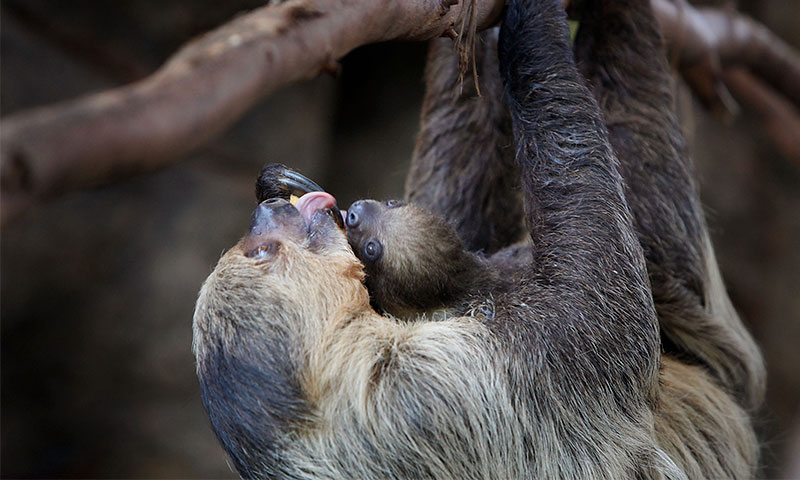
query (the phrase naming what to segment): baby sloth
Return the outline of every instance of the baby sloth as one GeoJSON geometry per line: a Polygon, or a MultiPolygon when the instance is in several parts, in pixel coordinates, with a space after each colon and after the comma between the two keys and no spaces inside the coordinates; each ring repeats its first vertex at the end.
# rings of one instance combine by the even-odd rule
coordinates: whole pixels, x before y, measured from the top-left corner
{"type": "Polygon", "coordinates": [[[395,200],[380,202],[373,200],[361,200],[352,204],[345,214],[345,222],[348,240],[355,254],[364,265],[367,276],[365,282],[376,310],[405,318],[420,314],[441,311],[447,314],[457,315],[467,313],[474,301],[482,302],[488,298],[505,293],[519,283],[518,275],[530,261],[530,242],[523,242],[503,249],[489,256],[467,250],[455,229],[444,219],[414,204],[395,200]]]}

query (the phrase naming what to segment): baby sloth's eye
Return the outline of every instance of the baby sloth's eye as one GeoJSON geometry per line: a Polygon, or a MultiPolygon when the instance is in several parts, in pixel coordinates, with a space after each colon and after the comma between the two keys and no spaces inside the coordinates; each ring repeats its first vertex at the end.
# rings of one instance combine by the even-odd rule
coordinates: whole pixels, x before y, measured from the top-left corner
{"type": "Polygon", "coordinates": [[[389,208],[394,208],[399,207],[404,205],[404,202],[400,200],[389,200],[385,202],[385,205],[389,208]]]}
{"type": "Polygon", "coordinates": [[[381,243],[377,240],[373,239],[368,241],[363,248],[363,252],[366,260],[373,262],[377,261],[381,257],[383,249],[381,243]]]}

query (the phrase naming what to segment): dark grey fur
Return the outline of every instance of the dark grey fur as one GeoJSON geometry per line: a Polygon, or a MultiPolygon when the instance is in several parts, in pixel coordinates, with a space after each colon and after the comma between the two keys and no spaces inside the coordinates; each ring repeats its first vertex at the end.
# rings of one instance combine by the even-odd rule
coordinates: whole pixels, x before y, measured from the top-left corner
{"type": "Polygon", "coordinates": [[[636,230],[645,255],[654,300],[662,329],[665,350],[708,369],[713,376],[748,409],[756,409],[763,399],[765,384],[764,365],[758,349],[731,306],[720,278],[693,176],[694,171],[675,112],[672,80],[655,21],[642,21],[647,12],[636,1],[584,2],[581,14],[581,25],[575,47],[580,66],[603,110],[613,146],[621,160],[621,172],[626,181],[626,196],[633,212],[636,230]]]}
{"type": "Polygon", "coordinates": [[[459,83],[459,64],[453,53],[453,44],[448,38],[431,41],[425,74],[426,92],[422,109],[421,124],[410,169],[406,179],[406,201],[427,207],[430,212],[450,221],[469,250],[491,253],[523,238],[524,230],[521,192],[514,157],[515,153],[510,119],[503,98],[503,86],[498,74],[497,55],[497,30],[480,33],[476,44],[475,57],[482,96],[478,98],[474,82],[469,80],[459,83]]]}
{"type": "MultiPolygon", "coordinates": [[[[662,372],[661,426],[672,423],[676,430],[661,429],[663,443],[671,450],[692,451],[690,455],[676,454],[684,470],[695,475],[746,477],[754,472],[758,447],[746,414],[732,423],[724,422],[729,413],[700,408],[697,399],[684,403],[677,399],[698,396],[733,402],[752,412],[763,400],[764,370],[761,354],[730,303],[715,262],[692,174],[693,170],[674,110],[672,81],[657,26],[648,7],[637,1],[574,2],[573,9],[582,18],[575,53],[602,109],[626,184],[626,197],[632,211],[636,233],[644,252],[669,368],[662,372]],[[695,424],[693,430],[678,428],[689,419],[695,424]],[[714,382],[697,383],[709,374],[714,382]],[[734,442],[730,437],[737,431],[741,438],[734,442]]],[[[462,96],[450,103],[442,86],[456,78],[430,74],[453,71],[456,61],[441,54],[449,42],[440,39],[432,44],[428,68],[428,87],[418,148],[407,183],[407,197],[416,200],[418,211],[396,212],[393,219],[376,215],[375,224],[431,215],[426,210],[446,217],[461,238],[468,239],[476,231],[462,228],[477,218],[490,223],[508,216],[478,195],[478,202],[466,203],[457,190],[463,185],[473,185],[476,179],[486,179],[484,193],[503,183],[495,175],[514,175],[500,156],[472,155],[469,148],[454,151],[451,145],[461,142],[472,147],[470,133],[451,131],[449,123],[467,123],[479,113],[491,111],[494,119],[501,115],[492,69],[483,68],[484,98],[462,96]],[[418,175],[419,171],[444,171],[457,164],[461,171],[449,178],[418,175]]],[[[506,290],[532,252],[532,246],[521,242],[488,257],[480,251],[471,254],[418,256],[418,272],[407,266],[400,272],[395,266],[408,263],[387,251],[390,262],[368,266],[368,285],[378,308],[403,317],[439,309],[455,315],[470,312],[476,300],[506,290]],[[454,280],[461,288],[459,298],[446,304],[415,292],[436,291],[429,280],[437,277],[430,272],[450,262],[469,272],[454,280]],[[407,293],[426,301],[420,309],[398,308],[407,293]],[[416,277],[415,290],[391,287],[409,281],[408,275],[416,277]]],[[[486,124],[480,136],[481,152],[501,152],[507,136],[501,120],[486,124]]],[[[443,241],[440,232],[423,228],[409,230],[418,244],[429,245],[432,250],[443,241]]],[[[491,57],[491,34],[484,34],[484,43],[479,52],[479,62],[488,66],[487,57],[491,57]]],[[[379,240],[388,241],[386,233],[408,229],[361,226],[361,230],[371,230],[379,240]]],[[[506,193],[500,196],[513,216],[514,206],[506,193]]],[[[511,243],[507,240],[492,247],[502,248],[511,243]]],[[[357,237],[350,235],[355,249],[359,244],[357,237]]]]}

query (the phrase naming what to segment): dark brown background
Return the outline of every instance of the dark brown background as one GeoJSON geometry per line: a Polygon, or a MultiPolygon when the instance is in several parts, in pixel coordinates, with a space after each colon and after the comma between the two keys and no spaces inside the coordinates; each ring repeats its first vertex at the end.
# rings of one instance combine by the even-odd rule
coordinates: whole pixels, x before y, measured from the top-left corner
{"type": "MultiPolygon", "coordinates": [[[[253,181],[262,164],[279,161],[300,169],[337,196],[342,207],[359,197],[399,197],[413,143],[423,87],[421,79],[425,48],[423,44],[390,44],[365,47],[345,58],[340,78],[324,77],[279,91],[212,144],[174,167],[96,191],[71,194],[33,210],[3,230],[1,240],[2,324],[2,436],[0,474],[4,477],[233,477],[202,410],[191,351],[191,319],[197,291],[219,257],[243,232],[254,204],[253,181]]],[[[726,127],[697,111],[693,144],[707,210],[720,262],[734,300],[762,346],[769,364],[769,399],[758,423],[765,445],[765,477],[800,475],[800,373],[800,165],[777,155],[758,120],[746,113],[726,127]]],[[[134,80],[153,70],[180,44],[261,1],[131,0],[112,2],[41,0],[0,1],[2,23],[0,113],[6,114],[134,80]]],[[[790,0],[748,0],[739,7],[764,22],[793,45],[800,46],[800,4],[790,0]]]]}

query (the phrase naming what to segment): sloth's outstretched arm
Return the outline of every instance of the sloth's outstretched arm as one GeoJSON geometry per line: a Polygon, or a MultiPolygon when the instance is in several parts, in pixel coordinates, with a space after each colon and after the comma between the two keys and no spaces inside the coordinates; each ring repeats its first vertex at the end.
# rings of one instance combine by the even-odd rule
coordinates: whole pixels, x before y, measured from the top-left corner
{"type": "Polygon", "coordinates": [[[751,408],[760,404],[764,387],[764,368],[760,353],[730,303],[714,256],[693,177],[693,169],[675,112],[673,85],[660,33],[649,2],[636,0],[581,1],[578,6],[581,22],[575,45],[578,62],[604,113],[612,144],[620,160],[622,174],[626,182],[626,196],[632,212],[639,240],[644,250],[650,282],[667,353],[677,353],[681,358],[708,368],[713,377],[745,406],[751,408]]]}
{"type": "Polygon", "coordinates": [[[564,12],[558,0],[512,1],[507,8],[499,43],[500,66],[511,116],[525,200],[527,223],[533,244],[533,257],[527,294],[542,316],[559,318],[558,322],[537,323],[542,334],[570,336],[570,342],[552,341],[553,345],[586,348],[585,358],[605,362],[612,359],[610,375],[620,374],[642,390],[652,387],[660,348],[655,314],[649,290],[642,252],[634,232],[630,213],[626,203],[616,157],[610,145],[602,114],[576,67],[569,42],[569,33],[564,12]]]}
{"type": "MultiPolygon", "coordinates": [[[[425,75],[426,91],[421,118],[421,126],[406,183],[406,199],[446,219],[456,228],[467,249],[491,253],[520,239],[524,232],[522,206],[515,166],[510,120],[502,96],[502,87],[497,64],[497,29],[482,32],[476,40],[475,59],[481,96],[477,93],[472,76],[467,74],[460,83],[459,61],[450,38],[436,39],[430,43],[425,75]]],[[[473,70],[470,63],[468,73],[473,70]]]]}
{"type": "MultiPolygon", "coordinates": [[[[527,368],[534,385],[527,384],[537,401],[536,423],[555,430],[557,438],[547,442],[598,454],[617,463],[601,474],[613,477],[647,477],[655,469],[672,468],[646,433],[652,426],[651,409],[655,401],[660,354],[659,332],[642,253],[624,195],[623,184],[598,104],[584,83],[574,61],[565,14],[559,0],[511,1],[506,9],[499,40],[499,63],[512,121],[517,161],[525,200],[526,221],[533,247],[532,262],[520,287],[504,304],[516,307],[511,315],[498,315],[486,323],[514,352],[512,368],[527,368]],[[608,431],[626,432],[617,440],[607,438],[608,431]],[[564,417],[575,415],[575,425],[564,424],[564,417]],[[580,397],[580,407],[567,405],[580,397]]],[[[546,475],[557,476],[565,473],[550,471],[546,475]]]]}

